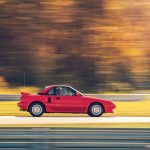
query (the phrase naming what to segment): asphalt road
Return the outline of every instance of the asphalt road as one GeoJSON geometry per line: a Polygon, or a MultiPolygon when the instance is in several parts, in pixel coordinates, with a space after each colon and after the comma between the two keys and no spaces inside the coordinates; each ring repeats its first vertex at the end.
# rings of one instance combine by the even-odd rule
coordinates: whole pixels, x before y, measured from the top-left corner
{"type": "Polygon", "coordinates": [[[116,129],[103,128],[97,129],[87,129],[89,128],[84,129],[80,129],[70,128],[66,129],[60,128],[0,128],[0,150],[55,150],[149,150],[150,148],[150,128],[144,129],[137,129],[139,128],[133,129],[124,129],[120,128],[116,129]]]}
{"type": "Polygon", "coordinates": [[[7,116],[0,116],[0,125],[5,125],[5,124],[9,125],[13,125],[15,124],[20,125],[24,124],[22,125],[36,124],[40,125],[47,124],[69,124],[74,123],[72,124],[79,123],[112,123],[150,123],[150,117],[87,117],[89,116],[85,117],[25,117],[7,116]]]}

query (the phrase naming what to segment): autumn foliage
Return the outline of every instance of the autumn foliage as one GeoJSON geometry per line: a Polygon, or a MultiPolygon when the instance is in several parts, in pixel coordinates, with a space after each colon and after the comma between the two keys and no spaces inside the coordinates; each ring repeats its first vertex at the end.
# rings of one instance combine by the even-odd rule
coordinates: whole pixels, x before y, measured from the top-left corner
{"type": "Polygon", "coordinates": [[[40,86],[50,84],[67,84],[72,85],[86,91],[100,91],[104,89],[112,90],[129,89],[148,89],[150,85],[149,79],[150,66],[149,59],[150,55],[149,44],[150,38],[149,34],[150,24],[150,15],[149,10],[150,6],[150,2],[146,0],[128,0],[124,1],[118,0],[0,0],[0,75],[5,77],[6,81],[14,85],[21,85],[24,71],[26,74],[26,84],[31,85],[40,86]]]}

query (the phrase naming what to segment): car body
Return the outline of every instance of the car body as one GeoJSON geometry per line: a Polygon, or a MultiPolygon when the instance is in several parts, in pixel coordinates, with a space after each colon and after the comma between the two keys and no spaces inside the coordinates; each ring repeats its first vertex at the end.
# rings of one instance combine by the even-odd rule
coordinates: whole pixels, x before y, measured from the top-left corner
{"type": "Polygon", "coordinates": [[[73,87],[65,85],[49,85],[51,86],[46,86],[40,93],[33,95],[35,94],[26,93],[22,92],[21,95],[20,101],[18,105],[21,111],[29,111],[32,116],[37,117],[41,116],[44,113],[87,113],[90,115],[88,116],[96,117],[100,116],[104,113],[113,113],[113,109],[117,106],[112,102],[107,100],[103,100],[103,99],[86,96],[75,89],[73,87]]]}

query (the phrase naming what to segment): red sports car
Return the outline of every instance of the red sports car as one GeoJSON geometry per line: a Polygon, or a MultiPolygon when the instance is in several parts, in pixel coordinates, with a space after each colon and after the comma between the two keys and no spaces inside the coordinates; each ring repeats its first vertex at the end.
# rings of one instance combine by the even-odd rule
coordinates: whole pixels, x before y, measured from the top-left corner
{"type": "Polygon", "coordinates": [[[39,93],[35,95],[30,95],[32,94],[22,92],[21,95],[22,93],[21,99],[17,106],[19,106],[21,111],[28,111],[32,116],[37,117],[41,116],[44,113],[87,113],[89,116],[94,117],[98,117],[102,115],[104,113],[113,113],[113,110],[116,106],[113,102],[106,100],[86,96],[70,86],[60,85],[50,85],[52,86],[48,86],[39,93]]]}

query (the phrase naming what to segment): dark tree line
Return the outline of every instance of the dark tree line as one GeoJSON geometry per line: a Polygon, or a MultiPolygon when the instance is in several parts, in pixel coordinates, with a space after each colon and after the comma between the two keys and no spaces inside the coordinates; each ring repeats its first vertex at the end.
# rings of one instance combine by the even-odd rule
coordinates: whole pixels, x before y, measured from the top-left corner
{"type": "Polygon", "coordinates": [[[8,82],[14,85],[21,85],[24,71],[26,74],[26,84],[31,85],[40,86],[50,84],[70,84],[83,90],[93,91],[98,89],[96,88],[105,88],[109,83],[114,82],[128,83],[136,88],[136,84],[134,78],[135,75],[129,62],[130,58],[122,55],[122,47],[118,47],[114,44],[118,39],[118,35],[111,28],[115,27],[120,23],[117,15],[115,19],[110,14],[106,8],[106,1],[102,0],[50,0],[52,1],[44,0],[6,0],[4,3],[0,4],[0,75],[5,77],[8,82]]]}

